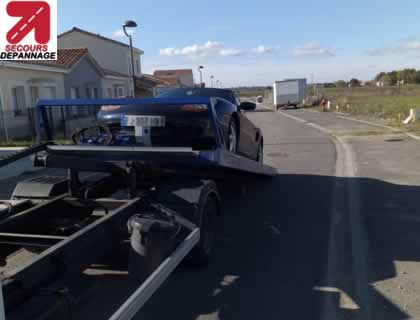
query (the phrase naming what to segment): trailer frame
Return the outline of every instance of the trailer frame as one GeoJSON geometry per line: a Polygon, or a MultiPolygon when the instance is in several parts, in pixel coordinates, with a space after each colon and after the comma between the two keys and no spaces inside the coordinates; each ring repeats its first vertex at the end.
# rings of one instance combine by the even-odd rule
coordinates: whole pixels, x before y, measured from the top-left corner
{"type": "Polygon", "coordinates": [[[206,227],[203,218],[205,207],[210,198],[214,198],[220,211],[222,206],[216,185],[211,179],[215,180],[229,176],[239,177],[245,175],[273,177],[277,171],[270,167],[227,151],[214,109],[217,98],[192,97],[183,99],[110,99],[88,100],[42,100],[37,103],[35,115],[37,145],[1,159],[0,168],[25,157],[34,155],[34,166],[67,169],[67,193],[55,196],[51,190],[62,190],[58,188],[46,188],[47,192],[35,199],[31,196],[33,181],[21,181],[18,200],[29,202],[30,206],[0,219],[0,254],[3,246],[17,246],[38,248],[37,256],[2,277],[2,296],[0,306],[0,320],[2,320],[2,308],[8,313],[19,305],[30,305],[32,296],[60,276],[81,270],[89,263],[86,259],[105,254],[118,238],[129,217],[141,211],[151,211],[152,217],[168,217],[185,230],[186,234],[176,248],[118,309],[109,320],[127,320],[132,318],[186,256],[205,239],[199,236],[201,229],[206,227]],[[57,145],[52,142],[53,138],[45,107],[124,105],[129,104],[151,104],[158,105],[203,104],[207,105],[217,148],[210,150],[194,150],[190,148],[92,146],[86,145],[57,145]],[[58,218],[74,219],[79,227],[65,235],[51,234],[40,221],[47,221],[57,213],[58,218]],[[169,202],[155,202],[150,186],[171,194],[187,190],[187,196],[178,196],[189,205],[172,207],[169,202]],[[80,172],[93,172],[105,174],[94,181],[81,181],[80,172]],[[126,192],[122,200],[107,197],[121,191],[126,192]],[[44,126],[48,142],[41,144],[41,130],[44,126]],[[42,232],[33,232],[32,226],[41,226],[42,232]],[[178,177],[175,183],[167,177],[178,177]]]}

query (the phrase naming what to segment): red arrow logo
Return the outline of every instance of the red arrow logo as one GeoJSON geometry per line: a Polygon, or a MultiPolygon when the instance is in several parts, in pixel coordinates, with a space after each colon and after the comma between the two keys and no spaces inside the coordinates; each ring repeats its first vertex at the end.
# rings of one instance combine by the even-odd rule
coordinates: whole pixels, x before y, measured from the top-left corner
{"type": "Polygon", "coordinates": [[[12,1],[7,6],[7,13],[13,17],[21,17],[18,23],[8,32],[6,37],[8,42],[11,44],[19,44],[34,28],[35,32],[35,41],[40,44],[47,44],[50,40],[50,7],[48,3],[43,1],[12,1]]]}

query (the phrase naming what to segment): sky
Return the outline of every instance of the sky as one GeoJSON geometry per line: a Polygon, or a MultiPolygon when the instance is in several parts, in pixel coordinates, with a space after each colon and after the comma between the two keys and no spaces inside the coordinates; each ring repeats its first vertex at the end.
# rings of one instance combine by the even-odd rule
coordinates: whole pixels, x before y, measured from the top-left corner
{"type": "Polygon", "coordinates": [[[58,32],[64,32],[74,26],[121,41],[128,42],[121,30],[121,23],[129,19],[136,21],[139,26],[133,33],[134,46],[143,50],[142,65],[143,73],[151,73],[157,69],[192,68],[195,74],[195,81],[199,81],[197,66],[203,65],[203,81],[209,83],[212,75],[225,86],[270,85],[273,81],[291,78],[307,78],[309,82],[329,82],[354,78],[368,81],[381,71],[390,71],[403,68],[420,68],[420,3],[416,0],[392,1],[388,0],[316,1],[303,0],[295,1],[266,0],[262,1],[214,0],[149,1],[129,0],[108,1],[102,0],[58,0],[58,32]]]}

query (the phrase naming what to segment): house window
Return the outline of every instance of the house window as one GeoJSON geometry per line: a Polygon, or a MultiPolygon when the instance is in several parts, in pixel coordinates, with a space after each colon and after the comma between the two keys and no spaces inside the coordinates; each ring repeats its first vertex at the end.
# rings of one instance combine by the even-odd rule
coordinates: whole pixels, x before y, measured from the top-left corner
{"type": "Polygon", "coordinates": [[[79,88],[71,88],[70,91],[70,98],[73,99],[79,99],[80,97],[80,92],[79,88]]]}
{"type": "Polygon", "coordinates": [[[138,59],[140,58],[136,59],[136,73],[139,74],[140,74],[140,59],[138,59]]]}
{"type": "Polygon", "coordinates": [[[39,91],[38,87],[34,86],[32,86],[30,87],[31,99],[31,106],[29,107],[35,107],[35,106],[39,99],[39,91]]]}
{"type": "Polygon", "coordinates": [[[113,93],[112,88],[107,88],[108,93],[108,97],[111,98],[113,97],[113,93]]]}
{"type": "MultiPolygon", "coordinates": [[[[80,99],[80,89],[76,87],[77,88],[71,88],[70,91],[70,98],[73,99],[80,99]]],[[[77,116],[79,108],[76,106],[71,106],[73,107],[66,108],[67,117],[68,116],[77,116]]]]}
{"type": "Polygon", "coordinates": [[[24,109],[26,104],[25,97],[25,91],[24,86],[19,86],[12,88],[13,109],[15,116],[21,115],[24,109]]]}
{"type": "Polygon", "coordinates": [[[90,88],[86,88],[86,98],[90,99],[91,97],[91,89],[90,88]]]}
{"type": "Polygon", "coordinates": [[[124,88],[122,87],[118,87],[118,97],[123,97],[124,95],[124,88]]]}
{"type": "Polygon", "coordinates": [[[114,96],[115,98],[118,97],[118,87],[114,87],[114,96]]]}
{"type": "Polygon", "coordinates": [[[94,99],[98,99],[99,97],[99,92],[98,88],[93,88],[93,97],[94,99]]]}

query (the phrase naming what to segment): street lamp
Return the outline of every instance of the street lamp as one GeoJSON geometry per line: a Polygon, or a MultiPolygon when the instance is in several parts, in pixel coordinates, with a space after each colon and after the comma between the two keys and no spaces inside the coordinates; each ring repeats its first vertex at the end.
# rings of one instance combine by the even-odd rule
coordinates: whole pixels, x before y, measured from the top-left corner
{"type": "Polygon", "coordinates": [[[219,88],[219,85],[220,81],[218,80],[216,80],[216,88],[219,88]]]}
{"type": "Polygon", "coordinates": [[[134,58],[132,41],[132,36],[131,34],[127,32],[127,28],[135,28],[137,27],[137,23],[135,21],[129,20],[122,25],[123,27],[124,34],[129,38],[130,50],[131,59],[132,83],[132,96],[134,99],[135,95],[135,77],[134,58]]]}
{"type": "Polygon", "coordinates": [[[214,77],[213,75],[210,76],[211,80],[211,87],[213,87],[213,83],[214,77]]]}
{"type": "Polygon", "coordinates": [[[200,74],[200,87],[203,87],[202,74],[202,69],[204,69],[204,66],[200,65],[198,68],[198,70],[200,74]]]}

